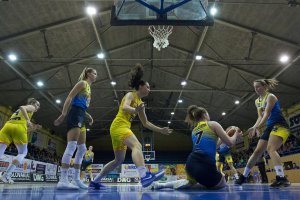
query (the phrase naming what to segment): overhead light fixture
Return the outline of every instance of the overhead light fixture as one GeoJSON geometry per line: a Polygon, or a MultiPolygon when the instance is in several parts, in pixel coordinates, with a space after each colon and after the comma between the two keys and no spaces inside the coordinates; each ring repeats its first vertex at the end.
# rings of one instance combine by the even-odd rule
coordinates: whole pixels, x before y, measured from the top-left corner
{"type": "Polygon", "coordinates": [[[17,60],[17,56],[14,54],[9,54],[8,57],[10,61],[16,61],[17,60]]]}
{"type": "Polygon", "coordinates": [[[172,112],[171,111],[171,115],[174,115],[176,113],[172,112]]]}
{"type": "Polygon", "coordinates": [[[222,116],[225,116],[227,114],[224,112],[222,112],[222,116]]]}
{"type": "Polygon", "coordinates": [[[214,5],[210,10],[210,14],[213,16],[215,16],[216,15],[218,11],[216,7],[214,5]]]}
{"type": "Polygon", "coordinates": [[[103,59],[105,57],[104,53],[98,53],[97,56],[99,59],[103,59]]]}
{"type": "Polygon", "coordinates": [[[86,6],[86,11],[88,15],[92,16],[96,14],[97,12],[96,8],[92,6],[88,6],[87,8],[86,6]]]}
{"type": "Polygon", "coordinates": [[[56,103],[59,104],[61,103],[61,100],[60,99],[56,99],[56,103]]]}
{"type": "Polygon", "coordinates": [[[184,80],[184,81],[181,82],[181,85],[184,86],[188,83],[184,80]]]}
{"type": "Polygon", "coordinates": [[[237,99],[234,103],[237,105],[240,103],[239,99],[238,101],[237,99]]]}
{"type": "Polygon", "coordinates": [[[168,121],[168,124],[171,124],[171,121],[168,121]]]}
{"type": "Polygon", "coordinates": [[[184,100],[180,99],[179,98],[178,103],[182,103],[183,101],[184,100]]]}
{"type": "Polygon", "coordinates": [[[88,129],[87,127],[86,131],[90,131],[89,127],[88,129]]]}
{"type": "Polygon", "coordinates": [[[279,60],[280,60],[281,63],[287,63],[289,60],[290,59],[288,55],[282,55],[279,60]]]}
{"type": "Polygon", "coordinates": [[[44,83],[41,81],[39,81],[35,84],[38,84],[36,85],[40,87],[44,86],[44,83]]]}
{"type": "Polygon", "coordinates": [[[114,86],[116,85],[116,82],[115,81],[111,81],[111,85],[114,86]]]}
{"type": "Polygon", "coordinates": [[[197,60],[201,60],[202,58],[202,56],[200,55],[198,55],[194,58],[197,60]]]}

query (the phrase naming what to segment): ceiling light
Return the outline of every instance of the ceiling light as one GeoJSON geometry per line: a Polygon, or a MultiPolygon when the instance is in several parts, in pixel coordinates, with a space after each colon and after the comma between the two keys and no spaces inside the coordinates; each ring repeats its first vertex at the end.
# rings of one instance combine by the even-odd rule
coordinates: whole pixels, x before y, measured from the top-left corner
{"type": "Polygon", "coordinates": [[[35,84],[38,84],[36,85],[40,87],[44,86],[44,83],[41,81],[39,81],[35,84]]]}
{"type": "Polygon", "coordinates": [[[14,54],[9,54],[8,57],[10,61],[16,61],[17,60],[17,56],[14,54]]]}
{"type": "Polygon", "coordinates": [[[87,6],[89,7],[86,7],[86,10],[87,14],[91,16],[96,14],[97,12],[96,8],[91,6],[87,6]]]}

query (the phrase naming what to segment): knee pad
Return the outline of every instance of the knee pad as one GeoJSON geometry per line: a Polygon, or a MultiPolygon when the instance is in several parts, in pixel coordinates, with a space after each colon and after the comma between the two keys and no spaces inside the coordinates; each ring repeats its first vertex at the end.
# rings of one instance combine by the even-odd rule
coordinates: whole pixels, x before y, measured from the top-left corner
{"type": "Polygon", "coordinates": [[[86,152],[87,149],[85,144],[80,144],[82,145],[77,145],[77,152],[75,156],[74,163],[75,164],[81,164],[84,156],[86,152]]]}
{"type": "Polygon", "coordinates": [[[72,157],[76,149],[77,143],[77,141],[69,141],[65,150],[64,154],[62,158],[62,163],[69,164],[70,164],[72,157]]]}

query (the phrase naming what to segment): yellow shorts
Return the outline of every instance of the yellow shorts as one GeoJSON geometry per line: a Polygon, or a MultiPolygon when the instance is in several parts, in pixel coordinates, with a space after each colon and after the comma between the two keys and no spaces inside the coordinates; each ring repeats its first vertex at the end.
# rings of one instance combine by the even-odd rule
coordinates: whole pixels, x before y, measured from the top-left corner
{"type": "Polygon", "coordinates": [[[86,171],[91,171],[92,169],[92,165],[91,164],[86,167],[86,171]]]}
{"type": "Polygon", "coordinates": [[[227,163],[233,163],[233,160],[231,154],[227,155],[225,155],[225,159],[227,163]]]}
{"type": "Polygon", "coordinates": [[[123,127],[117,128],[119,127],[112,126],[110,129],[110,133],[112,141],[113,149],[114,150],[127,150],[127,146],[123,143],[125,139],[133,135],[134,135],[131,129],[123,127]]]}
{"type": "Polygon", "coordinates": [[[270,134],[271,135],[275,135],[281,137],[283,140],[283,144],[284,144],[289,136],[290,132],[288,128],[282,126],[276,125],[275,125],[270,134]]]}
{"type": "Polygon", "coordinates": [[[0,143],[4,143],[4,144],[8,145],[12,143],[17,144],[26,144],[28,143],[27,126],[27,125],[23,123],[17,124],[9,123],[5,123],[4,127],[1,129],[0,134],[0,143]]]}
{"type": "Polygon", "coordinates": [[[84,126],[80,128],[80,132],[85,133],[86,133],[86,127],[84,126]]]}

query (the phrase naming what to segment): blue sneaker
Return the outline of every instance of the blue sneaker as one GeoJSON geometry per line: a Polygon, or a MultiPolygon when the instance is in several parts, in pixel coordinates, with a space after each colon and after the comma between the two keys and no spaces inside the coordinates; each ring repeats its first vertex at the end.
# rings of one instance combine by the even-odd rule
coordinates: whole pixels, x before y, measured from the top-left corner
{"type": "Polygon", "coordinates": [[[91,181],[88,187],[90,188],[88,189],[96,189],[94,190],[104,189],[107,187],[103,185],[104,184],[98,183],[91,181]]]}
{"type": "Polygon", "coordinates": [[[142,178],[141,177],[141,181],[142,187],[147,187],[153,183],[153,182],[158,180],[162,178],[164,176],[164,172],[163,170],[161,171],[157,172],[159,173],[154,173],[146,172],[146,176],[142,178]]]}

